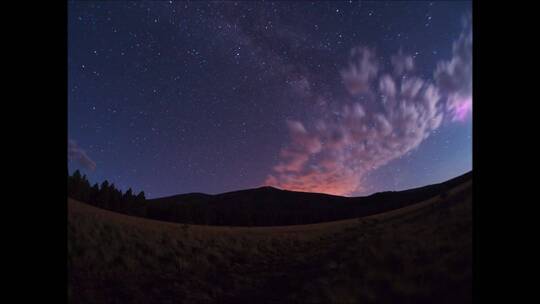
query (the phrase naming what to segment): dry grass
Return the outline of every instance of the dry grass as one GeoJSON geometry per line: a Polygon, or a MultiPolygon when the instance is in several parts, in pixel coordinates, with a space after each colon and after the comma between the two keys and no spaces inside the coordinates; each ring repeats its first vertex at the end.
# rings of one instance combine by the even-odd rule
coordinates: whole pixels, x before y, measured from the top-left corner
{"type": "Polygon", "coordinates": [[[471,302],[472,219],[471,184],[467,183],[455,188],[443,200],[439,197],[402,209],[370,217],[318,224],[280,227],[221,227],[175,224],[127,216],[100,209],[68,199],[68,247],[69,295],[71,303],[361,303],[464,303],[471,302]]]}

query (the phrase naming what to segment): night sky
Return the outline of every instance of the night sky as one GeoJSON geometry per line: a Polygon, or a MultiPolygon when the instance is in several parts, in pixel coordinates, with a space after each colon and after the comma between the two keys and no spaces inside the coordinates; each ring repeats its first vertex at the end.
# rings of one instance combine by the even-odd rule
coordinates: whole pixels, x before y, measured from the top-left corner
{"type": "Polygon", "coordinates": [[[363,1],[327,2],[289,1],[267,2],[175,2],[69,1],[68,24],[68,163],[70,172],[79,168],[93,183],[108,180],[121,189],[143,190],[149,198],[189,192],[218,193],[267,185],[286,189],[354,196],[389,190],[400,190],[443,181],[472,169],[472,59],[471,2],[367,2],[363,1]]]}

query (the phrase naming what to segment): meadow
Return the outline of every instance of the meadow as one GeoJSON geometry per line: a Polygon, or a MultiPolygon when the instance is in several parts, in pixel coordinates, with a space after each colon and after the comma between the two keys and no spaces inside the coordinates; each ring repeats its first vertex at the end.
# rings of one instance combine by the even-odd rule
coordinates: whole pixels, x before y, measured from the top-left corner
{"type": "Polygon", "coordinates": [[[70,303],[472,303],[472,181],[469,179],[444,193],[410,206],[366,217],[316,224],[273,227],[239,227],[192,225],[165,222],[121,214],[99,208],[68,198],[68,297],[70,303]]]}

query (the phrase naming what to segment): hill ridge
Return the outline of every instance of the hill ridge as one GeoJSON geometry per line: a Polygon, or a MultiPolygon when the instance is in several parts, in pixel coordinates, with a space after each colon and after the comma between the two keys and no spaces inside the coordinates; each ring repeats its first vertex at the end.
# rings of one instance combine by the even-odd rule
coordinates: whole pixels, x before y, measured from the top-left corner
{"type": "Polygon", "coordinates": [[[353,197],[348,197],[317,193],[283,190],[266,186],[211,195],[197,194],[184,194],[163,198],[151,199],[146,202],[147,217],[158,220],[192,224],[238,226],[274,226],[308,224],[339,220],[375,214],[407,206],[441,194],[451,188],[472,178],[472,171],[441,183],[406,190],[381,192],[369,196],[353,197]]]}

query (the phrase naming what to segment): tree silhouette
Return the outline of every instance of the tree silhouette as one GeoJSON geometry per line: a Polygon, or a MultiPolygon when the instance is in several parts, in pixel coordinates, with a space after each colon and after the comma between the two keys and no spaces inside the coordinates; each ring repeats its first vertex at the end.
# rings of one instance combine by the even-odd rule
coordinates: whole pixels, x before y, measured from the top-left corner
{"type": "Polygon", "coordinates": [[[133,200],[133,197],[132,190],[130,187],[125,193],[123,196],[123,201],[125,202],[129,202],[133,200]]]}
{"type": "Polygon", "coordinates": [[[105,180],[100,185],[96,183],[91,187],[86,175],[81,175],[80,170],[75,170],[71,177],[68,170],[68,197],[93,205],[99,207],[131,215],[146,216],[146,200],[144,191],[141,191],[137,196],[133,195],[133,191],[130,187],[124,194],[121,190],[116,188],[115,184],[105,180]]]}
{"type": "Polygon", "coordinates": [[[98,183],[95,183],[90,190],[90,196],[88,202],[95,202],[97,199],[100,191],[98,183]]]}
{"type": "Polygon", "coordinates": [[[69,195],[78,199],[82,199],[81,193],[82,195],[83,180],[82,178],[79,170],[76,170],[71,178],[68,179],[68,195],[69,195]]]}
{"type": "Polygon", "coordinates": [[[145,199],[145,195],[144,191],[141,191],[136,197],[136,201],[139,202],[143,202],[147,199],[145,199]]]}
{"type": "Polygon", "coordinates": [[[77,170],[79,169],[75,170],[73,176],[74,180],[76,180],[80,181],[81,179],[81,174],[79,170],[77,170]]]}
{"type": "Polygon", "coordinates": [[[108,209],[110,208],[110,197],[111,199],[110,193],[109,184],[107,180],[106,180],[101,183],[100,191],[98,196],[97,203],[102,207],[108,209]]]}

